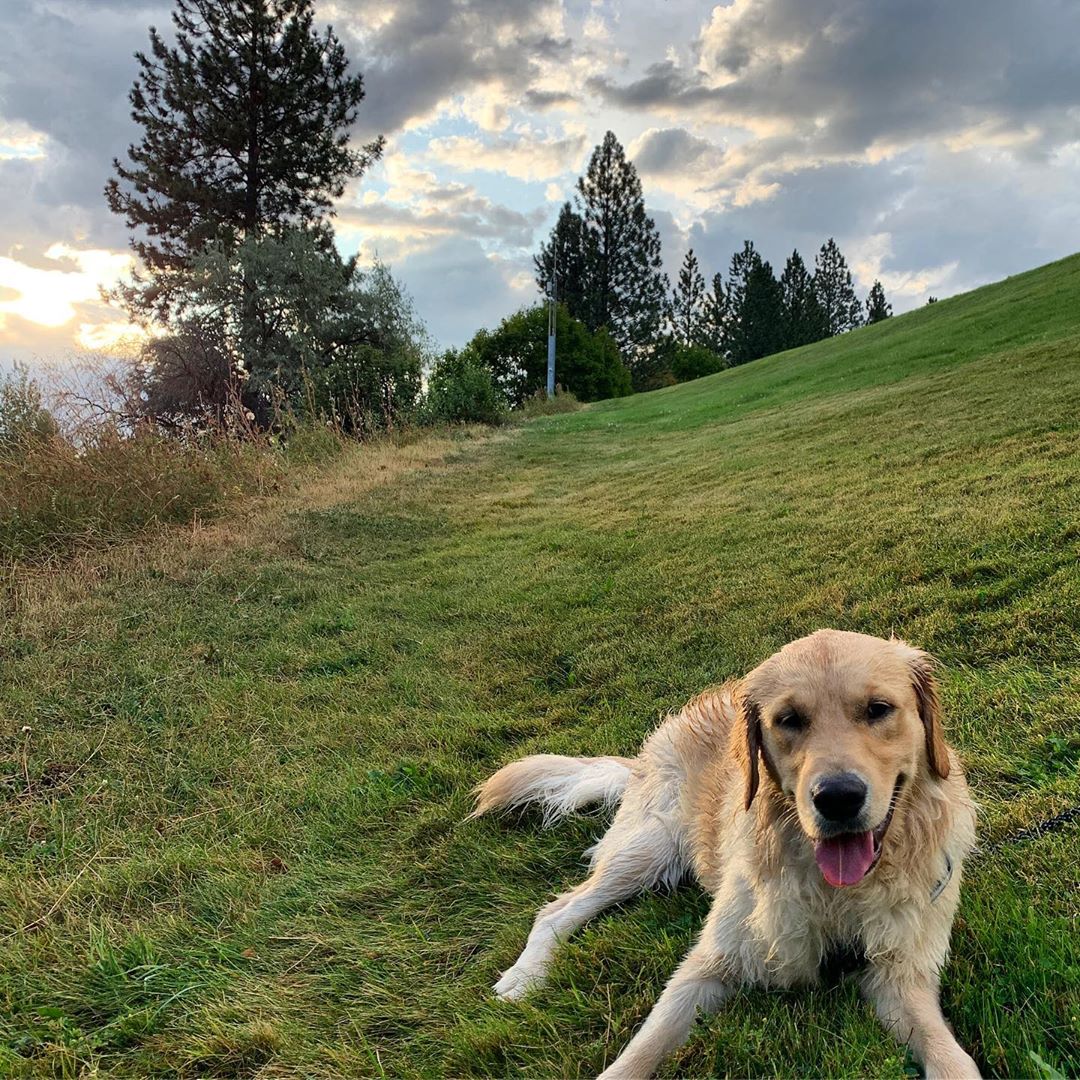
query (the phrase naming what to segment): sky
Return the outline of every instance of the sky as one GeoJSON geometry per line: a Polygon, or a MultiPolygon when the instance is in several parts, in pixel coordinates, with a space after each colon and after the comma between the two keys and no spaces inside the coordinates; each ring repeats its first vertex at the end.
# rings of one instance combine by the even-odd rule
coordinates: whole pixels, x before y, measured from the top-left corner
{"type": "MultiPolygon", "coordinates": [[[[614,131],[637,166],[672,280],[689,246],[708,275],[726,268],[731,253],[750,238],[778,270],[793,247],[809,257],[832,235],[848,258],[861,295],[879,278],[898,313],[1080,250],[1080,3],[1070,0],[741,0],[720,4],[673,0],[380,0],[317,2],[318,18],[333,25],[368,89],[353,134],[359,143],[385,134],[384,159],[349,187],[336,209],[337,240],[344,253],[383,259],[406,285],[438,346],[456,345],[537,297],[531,259],[606,129],[614,131]]],[[[169,26],[169,5],[135,0],[4,0],[0,7],[0,362],[64,363],[76,354],[113,348],[132,328],[98,293],[131,269],[124,223],[107,210],[102,193],[112,162],[137,136],[126,99],[150,25],[169,26]]]]}

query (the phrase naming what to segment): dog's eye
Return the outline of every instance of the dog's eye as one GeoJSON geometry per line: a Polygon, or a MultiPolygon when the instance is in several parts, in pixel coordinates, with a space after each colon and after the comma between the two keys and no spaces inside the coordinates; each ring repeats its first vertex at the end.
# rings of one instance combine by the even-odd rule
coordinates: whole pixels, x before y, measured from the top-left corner
{"type": "Polygon", "coordinates": [[[788,731],[794,732],[803,730],[807,725],[807,720],[803,715],[794,710],[787,710],[776,717],[775,723],[780,727],[788,731]]]}
{"type": "Polygon", "coordinates": [[[867,717],[871,722],[878,721],[885,718],[893,709],[892,703],[881,700],[874,700],[869,703],[867,707],[867,717]]]}

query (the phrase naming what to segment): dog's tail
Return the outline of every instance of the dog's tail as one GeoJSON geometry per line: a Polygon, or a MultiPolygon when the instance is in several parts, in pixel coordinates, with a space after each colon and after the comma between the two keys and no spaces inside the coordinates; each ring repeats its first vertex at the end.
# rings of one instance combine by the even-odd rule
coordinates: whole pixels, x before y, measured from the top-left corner
{"type": "Polygon", "coordinates": [[[514,808],[530,803],[539,803],[546,822],[551,822],[586,806],[594,804],[615,804],[620,800],[631,776],[632,760],[618,757],[583,758],[544,754],[526,757],[502,768],[474,790],[476,805],[469,817],[473,819],[493,810],[514,808]]]}

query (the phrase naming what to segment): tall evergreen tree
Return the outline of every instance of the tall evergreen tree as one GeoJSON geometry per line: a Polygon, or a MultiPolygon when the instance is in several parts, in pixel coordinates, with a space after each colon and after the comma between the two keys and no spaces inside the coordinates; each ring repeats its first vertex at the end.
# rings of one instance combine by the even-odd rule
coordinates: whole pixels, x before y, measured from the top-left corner
{"type": "Polygon", "coordinates": [[[704,334],[704,345],[718,356],[727,359],[728,350],[729,295],[724,286],[722,275],[718,273],[713,275],[711,288],[705,297],[703,322],[704,334]]]}
{"type": "Polygon", "coordinates": [[[784,347],[793,348],[816,341],[826,336],[822,311],[815,292],[813,279],[798,251],[794,250],[787,260],[780,281],[784,310],[784,347]]]}
{"type": "Polygon", "coordinates": [[[585,176],[578,180],[578,189],[592,260],[590,280],[590,329],[607,326],[639,386],[651,369],[666,319],[668,282],[662,269],[660,237],[654,222],[646,213],[640,179],[614,134],[609,131],[591,156],[585,176]]]}
{"type": "Polygon", "coordinates": [[[542,245],[539,254],[534,257],[537,285],[542,295],[549,296],[552,276],[557,270],[557,298],[566,308],[570,316],[587,324],[591,324],[590,295],[592,260],[590,255],[591,237],[586,231],[583,219],[567,201],[563,206],[548,242],[542,245]]]}
{"type": "Polygon", "coordinates": [[[821,248],[816,258],[814,280],[815,292],[822,311],[827,336],[834,336],[862,325],[862,306],[855,292],[851,274],[844,257],[834,239],[830,238],[821,248]]]}
{"type": "Polygon", "coordinates": [[[737,323],[741,309],[743,295],[746,285],[746,280],[756,260],[760,258],[752,241],[746,240],[741,250],[733,254],[729,263],[727,292],[729,316],[733,323],[737,323]]]}
{"type": "Polygon", "coordinates": [[[756,260],[760,258],[751,240],[745,240],[742,249],[733,254],[729,263],[726,291],[726,315],[724,333],[724,352],[731,365],[742,363],[746,360],[741,327],[747,278],[756,260]]]}
{"type": "Polygon", "coordinates": [[[104,189],[109,208],[124,217],[133,234],[132,245],[146,272],[118,294],[136,318],[168,320],[177,291],[185,285],[195,255],[210,243],[232,245],[290,225],[315,230],[329,244],[327,217],[349,178],[357,177],[382,153],[382,138],[357,149],[350,146],[349,131],[364,95],[361,75],[350,74],[343,46],[330,28],[318,32],[313,23],[313,0],[177,0],[173,15],[175,46],[150,28],[150,54],[136,53],[140,71],[130,93],[133,118],[143,131],[140,141],[128,148],[128,163],[114,162],[115,175],[104,189]]]}
{"type": "Polygon", "coordinates": [[[682,345],[706,345],[706,304],[705,281],[693,249],[689,249],[684,259],[672,298],[672,326],[675,340],[682,345]]]}
{"type": "Polygon", "coordinates": [[[866,303],[866,321],[868,325],[884,320],[892,315],[892,306],[887,300],[882,284],[879,280],[875,280],[868,295],[866,303]]]}
{"type": "Polygon", "coordinates": [[[748,264],[742,277],[737,318],[733,322],[733,335],[731,349],[731,362],[739,365],[784,349],[785,322],[783,299],[780,284],[776,279],[770,264],[755,251],[751,253],[748,264]]]}

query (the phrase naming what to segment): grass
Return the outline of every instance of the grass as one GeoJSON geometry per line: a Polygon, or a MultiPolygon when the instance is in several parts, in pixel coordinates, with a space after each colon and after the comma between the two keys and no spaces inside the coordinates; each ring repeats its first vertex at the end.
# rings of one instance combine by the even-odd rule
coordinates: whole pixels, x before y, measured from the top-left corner
{"type": "Polygon", "coordinates": [[[77,549],[94,549],[144,531],[213,514],[239,495],[275,490],[284,470],[284,456],[255,441],[209,436],[179,440],[145,428],[126,438],[104,423],[93,439],[81,447],[56,433],[0,442],[0,564],[53,561],[77,549]]]}
{"type": "MultiPolygon", "coordinates": [[[[961,1040],[990,1075],[1080,1074],[1080,883],[1076,827],[1013,845],[1008,834],[1080,800],[1080,256],[844,337],[674,388],[534,421],[514,430],[345,452],[306,484],[170,538],[83,553],[65,571],[26,569],[9,588],[0,638],[0,1047],[2,1074],[135,1077],[572,1076],[593,1074],[625,1044],[691,940],[708,903],[694,887],[640,898],[597,919],[563,950],[549,985],[520,1007],[492,1001],[488,986],[515,957],[538,905],[582,876],[581,852],[602,825],[588,818],[545,832],[536,820],[463,822],[470,786],[500,764],[527,751],[632,753],[657,716],[705,685],[744,671],[786,640],[823,625],[908,636],[940,657],[949,734],[966,760],[988,849],[970,864],[942,998],[961,1040]]],[[[795,996],[747,992],[698,1027],[663,1075],[907,1076],[911,1068],[846,983],[795,996]]]]}

